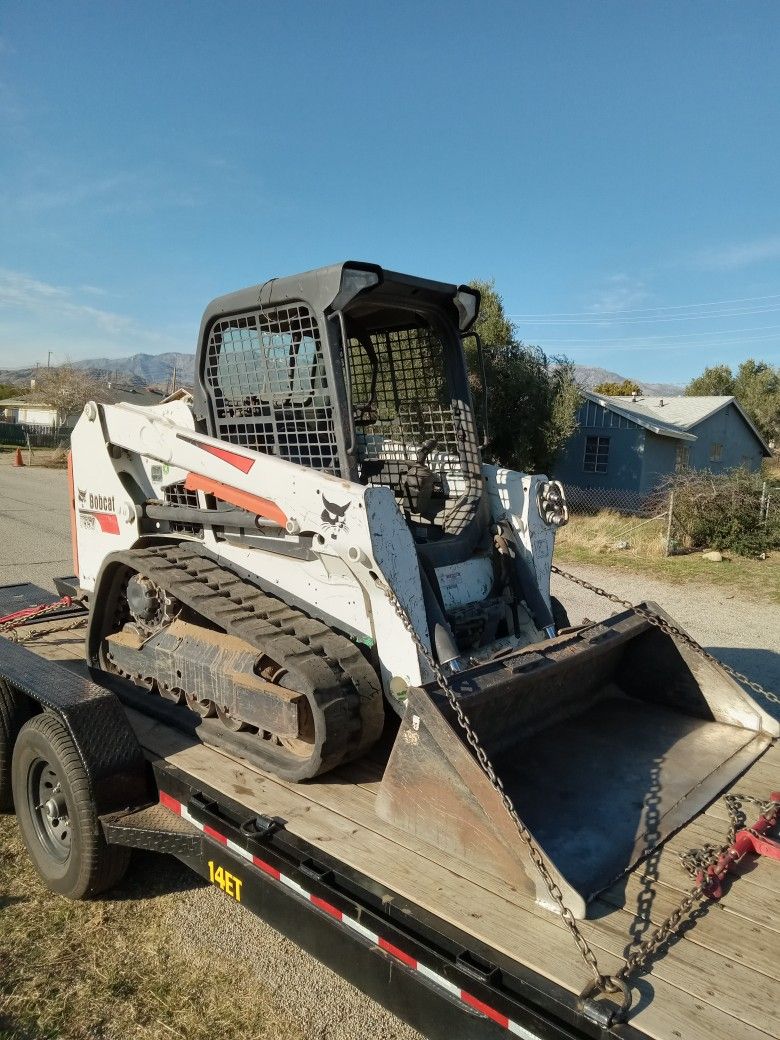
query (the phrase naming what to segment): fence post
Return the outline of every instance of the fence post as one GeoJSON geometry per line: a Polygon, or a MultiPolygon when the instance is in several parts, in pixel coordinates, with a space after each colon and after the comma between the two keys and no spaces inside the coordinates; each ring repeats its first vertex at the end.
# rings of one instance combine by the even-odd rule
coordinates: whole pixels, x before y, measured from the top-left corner
{"type": "Polygon", "coordinates": [[[33,454],[29,431],[25,431],[26,438],[28,451],[28,466],[32,466],[33,460],[33,454]]]}
{"type": "Polygon", "coordinates": [[[764,480],[762,486],[760,506],[760,515],[759,519],[760,523],[765,524],[768,518],[768,505],[767,482],[768,481],[764,480]]]}
{"type": "Polygon", "coordinates": [[[670,491],[669,500],[668,519],[666,537],[666,548],[665,555],[667,556],[671,555],[671,539],[673,522],[674,490],[670,491]]]}

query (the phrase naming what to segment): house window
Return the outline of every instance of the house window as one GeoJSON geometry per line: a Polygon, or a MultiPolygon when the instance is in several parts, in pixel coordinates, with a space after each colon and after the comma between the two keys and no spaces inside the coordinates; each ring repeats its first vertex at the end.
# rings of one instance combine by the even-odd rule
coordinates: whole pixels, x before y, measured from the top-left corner
{"type": "Polygon", "coordinates": [[[683,471],[689,468],[690,452],[690,446],[685,444],[681,444],[677,446],[676,461],[676,469],[678,472],[683,471]]]}
{"type": "Polygon", "coordinates": [[[598,473],[606,473],[608,464],[609,447],[610,437],[588,436],[586,438],[584,460],[583,468],[585,472],[598,473]]]}
{"type": "Polygon", "coordinates": [[[714,442],[711,444],[709,460],[712,462],[721,462],[723,444],[714,442]]]}

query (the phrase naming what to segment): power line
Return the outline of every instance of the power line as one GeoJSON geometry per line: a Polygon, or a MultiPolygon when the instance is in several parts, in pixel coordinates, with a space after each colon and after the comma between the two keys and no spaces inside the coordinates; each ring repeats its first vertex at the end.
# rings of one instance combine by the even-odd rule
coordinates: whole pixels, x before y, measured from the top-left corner
{"type": "MultiPolygon", "coordinates": [[[[644,336],[623,337],[619,336],[606,341],[602,339],[589,339],[581,337],[571,338],[550,338],[544,337],[544,342],[548,343],[571,344],[577,343],[585,345],[606,342],[618,345],[634,342],[641,342],[667,340],[679,341],[704,337],[741,335],[780,330],[780,325],[774,324],[767,326],[758,326],[739,329],[714,330],[680,333],[673,333],[660,335],[656,334],[644,336]]],[[[777,338],[773,336],[768,338],[777,338]]]]}
{"type": "MultiPolygon", "coordinates": [[[[634,354],[640,350],[675,350],[680,349],[676,343],[639,343],[626,345],[625,343],[605,344],[597,342],[575,346],[568,346],[565,353],[570,354],[583,352],[596,353],[600,350],[608,350],[614,354],[618,354],[622,351],[627,354],[634,354]]],[[[710,349],[727,350],[737,349],[741,347],[748,347],[755,343],[766,342],[777,343],[777,336],[765,336],[762,340],[755,339],[751,340],[737,339],[729,343],[688,343],[685,349],[692,350],[710,349]]],[[[778,357],[778,353],[766,354],[761,351],[761,358],[764,362],[770,358],[778,357]]]]}
{"type": "Polygon", "coordinates": [[[780,293],[746,298],[738,298],[689,304],[661,306],[644,308],[633,308],[598,311],[528,313],[508,314],[507,317],[530,320],[536,318],[543,319],[588,317],[592,318],[598,314],[610,315],[656,313],[660,312],[684,310],[691,310],[704,307],[713,307],[780,299],[780,293]]]}
{"type": "Polygon", "coordinates": [[[643,324],[662,323],[686,321],[722,319],[780,312],[780,306],[769,306],[756,308],[696,314],[650,317],[606,318],[599,318],[592,314],[589,319],[563,319],[559,320],[541,319],[535,320],[525,319],[525,323],[532,326],[550,325],[555,326],[575,325],[580,326],[614,326],[628,324],[643,324]]]}

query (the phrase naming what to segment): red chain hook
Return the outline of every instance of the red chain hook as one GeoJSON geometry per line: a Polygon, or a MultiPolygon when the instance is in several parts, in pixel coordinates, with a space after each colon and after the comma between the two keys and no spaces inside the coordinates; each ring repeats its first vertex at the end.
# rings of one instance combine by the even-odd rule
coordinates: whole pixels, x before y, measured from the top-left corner
{"type": "Polygon", "coordinates": [[[49,604],[39,604],[35,606],[25,608],[7,615],[0,617],[0,625],[9,624],[16,621],[20,622],[25,619],[36,615],[39,613],[47,612],[56,608],[65,607],[69,607],[73,605],[73,601],[72,597],[66,595],[59,600],[49,604]]]}
{"type": "Polygon", "coordinates": [[[740,829],[736,834],[733,842],[726,851],[721,854],[716,862],[697,874],[696,881],[701,884],[710,898],[719,899],[723,893],[723,883],[728,873],[749,853],[774,859],[780,861],[780,842],[765,836],[767,831],[777,824],[780,810],[780,792],[772,792],[770,796],[771,808],[765,810],[752,827],[740,829]]]}

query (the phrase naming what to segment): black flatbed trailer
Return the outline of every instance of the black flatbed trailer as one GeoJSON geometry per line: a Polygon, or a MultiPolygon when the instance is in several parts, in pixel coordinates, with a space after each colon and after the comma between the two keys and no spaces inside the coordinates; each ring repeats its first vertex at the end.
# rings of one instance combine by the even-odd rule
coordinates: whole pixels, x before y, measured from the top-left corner
{"type": "MultiPolygon", "coordinates": [[[[508,1034],[534,1040],[619,1037],[634,1040],[712,1035],[712,1020],[733,1024],[729,1035],[747,1039],[780,1035],[752,1012],[745,1015],[736,998],[732,1010],[716,999],[696,1024],[690,1020],[690,999],[666,1014],[646,1016],[650,1029],[631,1022],[607,1027],[583,1015],[575,990],[533,967],[533,946],[544,942],[545,930],[527,935],[527,949],[518,948],[516,957],[489,941],[465,914],[448,919],[374,876],[296,832],[285,804],[258,813],[256,799],[239,796],[247,781],[240,763],[233,764],[234,794],[226,792],[226,784],[203,780],[208,772],[180,767],[187,756],[226,758],[206,748],[186,749],[180,735],[171,737],[162,715],[155,721],[137,713],[128,699],[74,671],[75,654],[62,653],[63,662],[47,659],[58,640],[55,623],[48,623],[54,629],[46,642],[30,642],[37,652],[0,638],[0,688],[25,698],[32,712],[51,712],[65,727],[89,777],[96,818],[108,846],[147,849],[171,854],[432,1040],[499,1038],[508,1034]]],[[[779,952],[774,978],[768,978],[764,956],[754,982],[770,1005],[780,996],[780,930],[773,930],[769,950],[779,952]]],[[[41,603],[41,590],[15,588],[16,603],[41,603]]],[[[661,976],[653,981],[656,1000],[676,991],[661,976]]],[[[780,902],[780,870],[770,902],[780,902]]],[[[548,930],[550,914],[538,911],[548,930]]],[[[707,948],[695,946],[693,961],[707,948]]],[[[420,859],[420,875],[431,863],[420,859]]]]}

